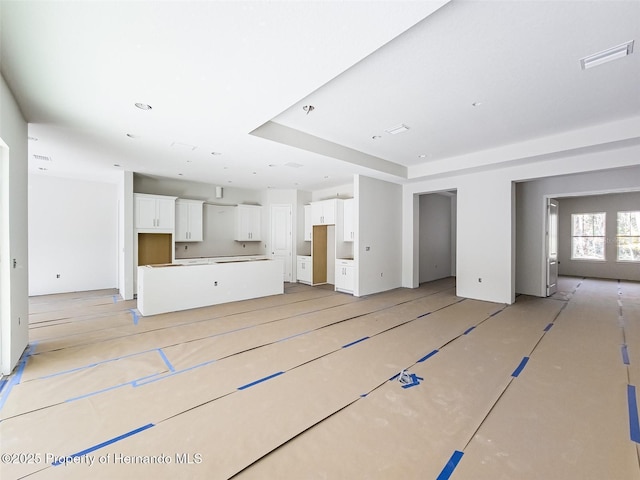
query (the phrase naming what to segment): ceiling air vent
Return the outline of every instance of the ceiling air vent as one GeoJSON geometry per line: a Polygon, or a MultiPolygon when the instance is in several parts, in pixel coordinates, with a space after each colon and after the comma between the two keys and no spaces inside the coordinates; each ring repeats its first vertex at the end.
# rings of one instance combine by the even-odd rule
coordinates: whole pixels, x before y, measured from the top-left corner
{"type": "Polygon", "coordinates": [[[37,160],[51,162],[51,157],[41,155],[33,154],[33,158],[37,160]]]}
{"type": "Polygon", "coordinates": [[[584,70],[630,55],[633,51],[634,41],[630,41],[625,43],[583,58],[580,61],[582,70],[584,70]]]}

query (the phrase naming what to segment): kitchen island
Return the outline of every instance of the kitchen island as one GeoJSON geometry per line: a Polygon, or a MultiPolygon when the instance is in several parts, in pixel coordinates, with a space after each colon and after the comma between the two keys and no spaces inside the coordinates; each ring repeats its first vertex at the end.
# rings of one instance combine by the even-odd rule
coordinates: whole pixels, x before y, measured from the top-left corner
{"type": "Polygon", "coordinates": [[[138,266],[137,307],[141,315],[147,316],[254,298],[280,294],[284,294],[283,267],[281,260],[262,257],[221,257],[169,264],[138,266]]]}

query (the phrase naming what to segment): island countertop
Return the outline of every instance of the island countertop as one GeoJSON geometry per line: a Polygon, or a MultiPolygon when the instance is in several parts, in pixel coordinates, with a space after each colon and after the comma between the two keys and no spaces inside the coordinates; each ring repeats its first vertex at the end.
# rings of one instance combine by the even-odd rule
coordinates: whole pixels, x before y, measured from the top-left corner
{"type": "Polygon", "coordinates": [[[253,256],[249,257],[221,257],[216,260],[196,263],[179,263],[138,266],[138,287],[137,304],[139,312],[144,316],[177,311],[284,293],[283,265],[281,259],[270,259],[264,256],[253,256]]]}

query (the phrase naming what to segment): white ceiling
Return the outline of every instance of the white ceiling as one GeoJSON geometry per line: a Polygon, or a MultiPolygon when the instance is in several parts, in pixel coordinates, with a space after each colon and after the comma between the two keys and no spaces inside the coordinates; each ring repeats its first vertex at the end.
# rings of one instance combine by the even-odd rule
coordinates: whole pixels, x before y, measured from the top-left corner
{"type": "Polygon", "coordinates": [[[526,161],[566,151],[640,140],[640,1],[252,1],[150,1],[128,2],[0,0],[0,67],[29,124],[29,167],[35,173],[111,180],[119,170],[245,188],[293,188],[316,190],[350,182],[355,172],[401,183],[454,170],[491,168],[502,162],[526,161]],[[633,55],[584,71],[580,67],[580,58],[631,40],[637,41],[633,55]],[[410,130],[394,136],[384,131],[401,123],[410,130]],[[152,105],[150,112],[135,108],[136,101],[152,105]],[[51,163],[34,159],[33,154],[51,157],[51,163]],[[306,115],[304,105],[314,105],[314,110],[306,115]]]}

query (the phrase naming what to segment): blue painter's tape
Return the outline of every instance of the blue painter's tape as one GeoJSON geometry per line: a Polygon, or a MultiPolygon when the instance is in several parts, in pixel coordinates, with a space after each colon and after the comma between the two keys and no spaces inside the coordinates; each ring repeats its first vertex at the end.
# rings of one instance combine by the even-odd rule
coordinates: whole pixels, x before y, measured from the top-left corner
{"type": "Polygon", "coordinates": [[[164,362],[171,372],[175,372],[175,369],[171,363],[166,356],[162,349],[159,348],[158,351],[164,362]]]}
{"type": "Polygon", "coordinates": [[[464,331],[463,335],[466,335],[476,328],[477,327],[473,326],[469,328],[465,331],[464,331]]]}
{"type": "Polygon", "coordinates": [[[361,342],[365,340],[371,338],[367,336],[350,343],[342,346],[342,348],[347,348],[351,346],[361,342]]]}
{"type": "Polygon", "coordinates": [[[395,375],[390,378],[389,381],[392,381],[397,379],[400,375],[400,373],[399,373],[395,375]]]}
{"type": "Polygon", "coordinates": [[[529,359],[529,357],[523,357],[522,361],[520,363],[516,369],[512,374],[513,377],[517,377],[522,371],[526,365],[529,359]]]}
{"type": "Polygon", "coordinates": [[[7,383],[8,383],[8,381],[5,377],[5,379],[0,380],[0,392],[2,392],[2,391],[7,383]]]}
{"type": "Polygon", "coordinates": [[[281,371],[260,379],[245,385],[241,386],[237,388],[239,390],[243,390],[251,387],[255,385],[263,382],[283,374],[286,372],[281,371]]]}
{"type": "Polygon", "coordinates": [[[623,362],[625,365],[629,365],[630,364],[628,352],[627,345],[622,345],[621,350],[623,362]]]}
{"type": "Polygon", "coordinates": [[[113,303],[117,303],[118,302],[118,298],[117,295],[113,295],[113,303]]]}
{"type": "Polygon", "coordinates": [[[29,357],[30,357],[35,349],[37,342],[32,342],[29,346],[20,359],[17,368],[16,373],[7,380],[5,378],[6,384],[6,388],[0,389],[3,393],[0,396],[0,409],[1,411],[8,398],[14,386],[20,383],[25,367],[29,357]]]}
{"type": "Polygon", "coordinates": [[[420,363],[425,361],[440,351],[436,349],[426,355],[417,361],[417,363],[420,363]]]}
{"type": "Polygon", "coordinates": [[[552,328],[553,324],[554,323],[549,323],[544,329],[545,332],[547,332],[552,328]]]}
{"type": "Polygon", "coordinates": [[[456,450],[452,455],[447,463],[439,475],[436,480],[448,480],[457,466],[464,453],[456,450]]]}
{"type": "Polygon", "coordinates": [[[138,323],[139,319],[137,311],[134,309],[129,309],[133,317],[133,321],[134,325],[138,325],[138,323]]]}
{"type": "Polygon", "coordinates": [[[79,457],[85,455],[126,438],[141,432],[156,425],[150,423],[131,431],[96,445],[88,448],[84,450],[67,456],[62,459],[52,463],[52,466],[57,466],[64,463],[64,459],[79,457]]]}
{"type": "Polygon", "coordinates": [[[627,385],[628,400],[629,416],[630,432],[630,436],[631,440],[637,443],[640,443],[640,423],[638,415],[638,410],[636,394],[636,387],[633,385],[627,385]]]}

